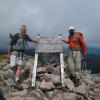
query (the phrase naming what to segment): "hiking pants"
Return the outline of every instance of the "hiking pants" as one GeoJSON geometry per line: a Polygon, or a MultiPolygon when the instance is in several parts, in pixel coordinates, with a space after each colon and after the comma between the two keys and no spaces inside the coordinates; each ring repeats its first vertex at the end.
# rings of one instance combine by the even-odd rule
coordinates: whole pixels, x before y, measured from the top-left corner
{"type": "Polygon", "coordinates": [[[68,63],[67,61],[68,65],[69,69],[70,69],[70,73],[74,75],[75,75],[77,71],[78,73],[81,69],[81,52],[80,51],[76,51],[72,50],[69,49],[68,54],[68,63]]]}

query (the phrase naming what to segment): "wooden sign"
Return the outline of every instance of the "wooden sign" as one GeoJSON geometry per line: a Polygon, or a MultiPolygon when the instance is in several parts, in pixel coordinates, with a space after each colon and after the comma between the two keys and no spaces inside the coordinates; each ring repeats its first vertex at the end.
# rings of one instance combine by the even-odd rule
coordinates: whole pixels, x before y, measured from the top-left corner
{"type": "Polygon", "coordinates": [[[36,50],[37,53],[58,53],[63,52],[63,46],[61,38],[61,36],[59,36],[55,38],[39,37],[38,40],[38,42],[36,50]]]}

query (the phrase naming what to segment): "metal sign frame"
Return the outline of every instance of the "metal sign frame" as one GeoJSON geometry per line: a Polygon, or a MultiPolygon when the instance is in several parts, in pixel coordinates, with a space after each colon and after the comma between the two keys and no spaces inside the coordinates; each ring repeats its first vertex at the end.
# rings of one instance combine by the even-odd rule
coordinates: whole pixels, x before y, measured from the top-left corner
{"type": "Polygon", "coordinates": [[[41,35],[37,35],[38,44],[36,49],[35,52],[35,56],[33,69],[32,78],[32,87],[35,87],[36,85],[36,75],[38,60],[38,54],[41,53],[45,53],[43,52],[48,53],[59,53],[60,55],[60,69],[61,73],[60,76],[61,74],[61,79],[62,87],[65,87],[65,83],[64,68],[64,62],[63,49],[62,36],[60,35],[56,38],[50,40],[50,38],[46,38],[46,40],[42,40],[44,39],[39,36],[41,35]],[[47,45],[50,49],[49,51],[47,48],[42,47],[44,46],[43,45],[46,47],[47,45]],[[56,47],[54,47],[55,44],[56,47]],[[55,41],[50,41],[53,40],[55,41]],[[58,45],[58,49],[57,47],[58,45]],[[51,45],[51,48],[50,47],[51,45]]]}

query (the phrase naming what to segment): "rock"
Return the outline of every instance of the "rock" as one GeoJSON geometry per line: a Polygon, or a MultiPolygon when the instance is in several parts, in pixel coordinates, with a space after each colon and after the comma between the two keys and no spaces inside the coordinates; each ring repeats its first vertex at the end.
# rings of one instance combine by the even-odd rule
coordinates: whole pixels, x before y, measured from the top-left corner
{"type": "Polygon", "coordinates": [[[44,100],[45,95],[44,94],[40,89],[36,89],[36,90],[30,92],[29,95],[30,96],[38,98],[36,99],[39,100],[44,100]]]}
{"type": "MultiPolygon", "coordinates": [[[[51,100],[46,97],[43,97],[43,100],[51,100]]],[[[40,98],[40,100],[41,100],[41,99],[40,98]]]]}
{"type": "Polygon", "coordinates": [[[63,100],[78,100],[76,98],[76,94],[72,93],[68,93],[70,92],[66,93],[63,94],[64,98],[63,100]]]}
{"type": "Polygon", "coordinates": [[[37,81],[36,84],[36,88],[39,89],[41,84],[41,82],[37,81]]]}
{"type": "Polygon", "coordinates": [[[28,89],[29,87],[29,85],[27,84],[22,84],[20,85],[24,88],[22,89],[28,89]]]}
{"type": "Polygon", "coordinates": [[[7,61],[5,60],[3,60],[0,64],[0,66],[4,67],[5,66],[7,65],[7,61]]]}
{"type": "Polygon", "coordinates": [[[71,92],[73,89],[74,91],[74,85],[72,81],[68,78],[66,79],[65,80],[65,86],[69,88],[71,92]]]}
{"type": "Polygon", "coordinates": [[[36,97],[27,97],[23,100],[40,100],[36,97]]]}
{"type": "Polygon", "coordinates": [[[16,96],[14,97],[9,97],[5,99],[7,100],[25,100],[25,98],[24,97],[16,96]]]}
{"type": "Polygon", "coordinates": [[[60,75],[60,70],[56,68],[52,67],[46,67],[46,72],[52,74],[56,75],[60,75]]]}
{"type": "Polygon", "coordinates": [[[95,88],[95,84],[93,84],[89,86],[89,89],[92,90],[95,88]]]}
{"type": "Polygon", "coordinates": [[[46,91],[54,89],[55,87],[52,82],[46,82],[43,80],[40,86],[40,89],[44,91],[46,91]]]}
{"type": "Polygon", "coordinates": [[[1,69],[0,72],[0,80],[3,80],[4,78],[3,73],[4,73],[1,69]]]}
{"type": "Polygon", "coordinates": [[[50,82],[52,82],[57,85],[58,84],[60,84],[60,74],[59,76],[57,75],[45,73],[44,75],[45,81],[50,82]]]}
{"type": "Polygon", "coordinates": [[[55,92],[53,91],[48,91],[45,93],[48,98],[51,99],[52,99],[52,98],[55,94],[55,92]]]}
{"type": "Polygon", "coordinates": [[[45,67],[47,68],[50,67],[48,68],[53,67],[57,67],[57,63],[52,63],[54,64],[50,64],[45,67]]]}
{"type": "Polygon", "coordinates": [[[80,93],[86,96],[87,96],[89,91],[87,86],[83,81],[80,86],[79,84],[79,86],[74,88],[74,92],[80,93]]]}
{"type": "Polygon", "coordinates": [[[89,90],[89,95],[95,96],[95,92],[91,90],[89,90]]]}
{"type": "Polygon", "coordinates": [[[10,66],[10,64],[8,64],[1,69],[4,71],[5,71],[12,68],[14,67],[10,66]]]}
{"type": "Polygon", "coordinates": [[[9,78],[14,78],[13,72],[12,74],[9,70],[5,70],[7,71],[3,71],[3,79],[5,79],[5,80],[9,78]]]}
{"type": "Polygon", "coordinates": [[[62,93],[57,93],[59,94],[54,95],[52,99],[53,100],[64,100],[63,95],[62,93]]]}
{"type": "Polygon", "coordinates": [[[42,74],[44,73],[40,74],[38,72],[37,77],[37,78],[41,79],[39,78],[44,77],[44,74],[42,74]]]}
{"type": "Polygon", "coordinates": [[[2,66],[0,66],[0,70],[2,70],[2,66]]]}
{"type": "Polygon", "coordinates": [[[98,88],[94,88],[94,92],[96,93],[100,93],[100,89],[98,88]]]}
{"type": "Polygon", "coordinates": [[[42,74],[46,72],[46,67],[39,67],[37,70],[38,75],[39,74],[42,74]]]}
{"type": "Polygon", "coordinates": [[[8,87],[14,86],[15,84],[15,83],[14,79],[10,78],[6,80],[5,79],[5,83],[6,83],[8,87]]]}
{"type": "Polygon", "coordinates": [[[27,96],[28,92],[28,91],[29,90],[25,89],[22,91],[17,91],[12,93],[11,96],[20,96],[24,97],[27,96]]]}
{"type": "Polygon", "coordinates": [[[52,100],[78,100],[76,98],[76,94],[67,92],[65,93],[59,93],[54,96],[52,100]]]}
{"type": "Polygon", "coordinates": [[[99,96],[95,96],[94,99],[95,100],[100,100],[100,97],[99,96]]]}
{"type": "Polygon", "coordinates": [[[0,88],[4,94],[10,93],[9,92],[9,88],[5,82],[3,80],[0,85],[0,88]]]}
{"type": "Polygon", "coordinates": [[[94,85],[95,84],[93,80],[92,82],[92,77],[89,75],[87,75],[83,77],[84,82],[89,85],[94,85]]]}
{"type": "Polygon", "coordinates": [[[100,76],[95,76],[97,75],[93,76],[92,80],[97,84],[100,83],[100,76]]]}
{"type": "Polygon", "coordinates": [[[28,84],[31,83],[32,79],[30,76],[29,78],[23,81],[24,84],[28,84]]]}
{"type": "Polygon", "coordinates": [[[32,72],[32,71],[34,63],[34,59],[29,59],[29,60],[25,62],[25,69],[29,69],[31,74],[32,72]]]}

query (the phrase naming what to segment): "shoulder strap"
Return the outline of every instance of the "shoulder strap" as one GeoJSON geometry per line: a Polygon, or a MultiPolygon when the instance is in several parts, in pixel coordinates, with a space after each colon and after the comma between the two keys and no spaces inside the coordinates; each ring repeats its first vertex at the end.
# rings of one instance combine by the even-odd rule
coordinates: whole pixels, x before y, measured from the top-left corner
{"type": "Polygon", "coordinates": [[[79,37],[79,33],[75,33],[74,36],[76,41],[75,41],[81,48],[80,43],[78,37],[79,37]]]}

